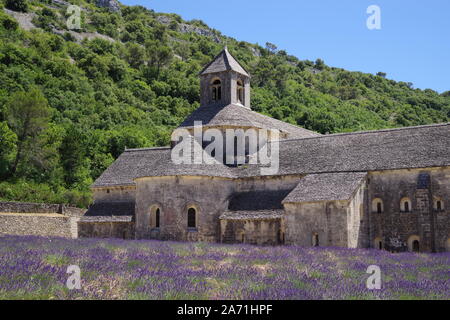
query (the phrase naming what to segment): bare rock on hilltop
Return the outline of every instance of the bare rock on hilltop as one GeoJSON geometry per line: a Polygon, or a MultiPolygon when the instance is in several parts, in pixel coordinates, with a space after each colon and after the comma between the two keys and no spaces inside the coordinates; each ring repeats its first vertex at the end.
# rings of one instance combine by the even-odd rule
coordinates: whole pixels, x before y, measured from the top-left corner
{"type": "Polygon", "coordinates": [[[18,23],[21,28],[28,31],[37,27],[32,23],[32,19],[36,16],[34,13],[27,13],[17,12],[4,8],[4,12],[15,19],[18,23]]]}
{"type": "Polygon", "coordinates": [[[108,8],[110,11],[115,12],[119,12],[120,10],[120,6],[118,1],[116,0],[97,0],[96,2],[97,6],[105,8],[108,8]]]}

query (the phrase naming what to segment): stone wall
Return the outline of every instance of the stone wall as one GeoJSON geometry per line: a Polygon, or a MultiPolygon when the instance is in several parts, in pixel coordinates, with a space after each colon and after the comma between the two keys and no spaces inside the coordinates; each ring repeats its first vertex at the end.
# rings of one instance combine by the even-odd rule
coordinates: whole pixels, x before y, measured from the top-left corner
{"type": "Polygon", "coordinates": [[[289,203],[285,204],[285,216],[284,220],[285,232],[285,244],[305,246],[313,246],[313,237],[317,234],[319,242],[319,246],[329,246],[348,247],[348,224],[347,217],[349,205],[347,201],[323,201],[319,202],[297,203],[289,203]]]}
{"type": "Polygon", "coordinates": [[[368,218],[366,213],[366,209],[367,187],[365,181],[356,191],[353,196],[350,202],[347,213],[348,247],[351,248],[364,248],[368,247],[369,238],[368,233],[368,229],[369,225],[368,218]]]}
{"type": "Polygon", "coordinates": [[[227,209],[227,199],[233,189],[231,180],[208,177],[160,177],[156,178],[143,178],[137,179],[136,208],[136,234],[137,238],[190,241],[207,241],[214,242],[219,240],[219,216],[227,209]],[[160,208],[160,228],[156,229],[150,225],[150,214],[154,206],[160,208]],[[196,228],[188,228],[187,221],[187,212],[192,206],[196,211],[196,228]]]}
{"type": "Polygon", "coordinates": [[[242,242],[264,244],[275,244],[284,236],[285,243],[309,246],[313,245],[313,237],[318,236],[320,246],[331,246],[372,248],[381,246],[389,251],[406,251],[413,238],[418,237],[420,244],[420,252],[441,252],[450,249],[450,168],[446,168],[391,170],[369,173],[367,182],[357,189],[349,201],[327,201],[312,203],[286,204],[284,217],[276,222],[258,221],[245,221],[221,222],[218,217],[227,210],[230,196],[235,192],[258,190],[272,190],[294,188],[302,176],[264,177],[241,179],[231,179],[208,177],[162,177],[140,178],[136,180],[137,187],[111,188],[109,193],[105,190],[95,190],[95,198],[104,201],[120,199],[136,199],[136,226],[134,231],[132,224],[114,223],[116,224],[97,223],[90,227],[80,224],[82,236],[100,236],[106,234],[121,238],[126,234],[135,233],[138,239],[153,239],[186,241],[235,242],[242,242]],[[153,228],[150,222],[151,209],[156,206],[160,209],[160,228],[153,228]],[[191,207],[196,209],[197,228],[187,228],[187,210],[191,207]],[[400,200],[406,197],[411,200],[411,212],[401,212],[400,207],[400,200]],[[378,214],[371,203],[376,197],[383,201],[383,212],[378,214]],[[442,209],[436,210],[436,198],[442,202],[442,209]]]}
{"type": "Polygon", "coordinates": [[[419,251],[424,252],[438,252],[445,251],[447,241],[450,237],[450,212],[449,208],[450,190],[450,168],[434,168],[426,170],[413,169],[409,170],[396,170],[371,173],[369,177],[369,185],[368,189],[369,201],[379,197],[383,202],[383,213],[378,213],[370,210],[370,244],[372,248],[374,240],[378,238],[382,240],[384,248],[395,252],[411,250],[411,246],[408,247],[408,240],[417,237],[419,244],[419,251]],[[400,207],[400,201],[405,198],[411,199],[411,207],[409,212],[403,212],[400,207]],[[436,197],[442,201],[443,209],[438,212],[434,207],[436,197]]]}
{"type": "Polygon", "coordinates": [[[277,245],[282,244],[281,227],[281,219],[257,219],[253,220],[221,220],[221,243],[245,243],[261,245],[277,245]]]}
{"type": "Polygon", "coordinates": [[[234,103],[234,104],[238,103],[238,100],[236,92],[237,86],[237,81],[240,80],[243,82],[244,88],[244,100],[245,100],[242,104],[250,109],[250,80],[246,77],[235,72],[217,72],[219,73],[207,74],[202,76],[200,80],[200,98],[201,96],[200,104],[203,106],[214,106],[221,107],[230,104],[234,103]],[[221,100],[216,101],[212,100],[212,93],[211,84],[218,78],[221,82],[221,100]]]}
{"type": "Polygon", "coordinates": [[[136,186],[116,186],[118,187],[98,188],[92,188],[93,193],[93,197],[95,202],[121,201],[134,201],[136,193],[136,186]]]}
{"type": "Polygon", "coordinates": [[[76,238],[78,233],[77,228],[77,222],[85,210],[56,204],[21,203],[17,202],[0,202],[0,235],[26,235],[49,236],[76,238]]]}
{"type": "Polygon", "coordinates": [[[69,207],[61,204],[32,203],[14,202],[0,202],[0,212],[3,213],[56,213],[65,215],[70,216],[80,216],[87,210],[73,207],[69,207]]]}
{"type": "Polygon", "coordinates": [[[227,210],[229,198],[234,192],[239,192],[255,190],[274,190],[292,188],[299,182],[299,176],[274,177],[264,177],[248,179],[238,179],[234,180],[221,178],[205,177],[163,177],[141,178],[137,179],[136,206],[136,234],[137,238],[190,241],[204,241],[217,242],[221,241],[221,230],[219,216],[227,210]],[[197,212],[197,228],[193,229],[187,228],[187,211],[192,206],[197,212]],[[160,207],[160,228],[152,228],[150,216],[153,207],[160,207]]]}
{"type": "Polygon", "coordinates": [[[87,222],[79,221],[78,224],[78,236],[88,238],[110,238],[131,239],[135,239],[135,233],[134,222],[87,222]]]}

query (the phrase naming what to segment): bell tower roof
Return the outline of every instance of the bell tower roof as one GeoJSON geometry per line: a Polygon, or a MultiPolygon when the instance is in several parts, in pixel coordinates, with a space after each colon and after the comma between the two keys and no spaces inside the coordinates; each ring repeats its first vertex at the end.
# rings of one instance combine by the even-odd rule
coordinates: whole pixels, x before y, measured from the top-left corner
{"type": "Polygon", "coordinates": [[[247,72],[239,63],[229,52],[227,47],[225,45],[225,48],[208,64],[204,68],[199,74],[202,75],[227,71],[234,71],[247,77],[251,77],[247,72]]]}

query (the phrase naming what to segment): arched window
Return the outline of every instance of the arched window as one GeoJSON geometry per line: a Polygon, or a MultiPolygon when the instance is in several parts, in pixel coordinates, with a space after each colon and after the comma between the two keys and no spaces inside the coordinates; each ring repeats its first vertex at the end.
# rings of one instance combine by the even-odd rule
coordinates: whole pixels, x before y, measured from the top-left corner
{"type": "Polygon", "coordinates": [[[312,244],[314,247],[318,247],[319,245],[319,235],[316,233],[314,233],[312,237],[312,244]]]}
{"type": "Polygon", "coordinates": [[[403,212],[411,212],[412,207],[411,205],[411,201],[410,199],[405,197],[406,198],[402,198],[400,202],[400,211],[403,212]]]}
{"type": "Polygon", "coordinates": [[[212,88],[212,99],[213,101],[217,101],[221,100],[221,82],[218,78],[217,80],[213,81],[211,88],[212,88]]]}
{"type": "Polygon", "coordinates": [[[415,235],[413,235],[409,237],[408,242],[408,248],[410,252],[420,252],[420,240],[419,236],[415,235]]]}
{"type": "Polygon", "coordinates": [[[384,208],[383,201],[379,198],[374,198],[372,202],[372,212],[375,213],[382,213],[384,212],[384,208]]]}
{"type": "Polygon", "coordinates": [[[157,208],[155,214],[155,227],[158,228],[160,227],[160,210],[161,209],[157,208]]]}
{"type": "Polygon", "coordinates": [[[196,228],[196,210],[193,208],[189,208],[188,210],[188,214],[187,218],[188,228],[196,228]]]}
{"type": "Polygon", "coordinates": [[[444,209],[444,203],[442,199],[437,197],[434,198],[434,202],[433,206],[435,211],[443,211],[444,209]]]}
{"type": "Polygon", "coordinates": [[[236,93],[237,101],[242,104],[244,103],[244,88],[243,84],[241,80],[238,80],[237,82],[237,86],[236,93]]]}
{"type": "Polygon", "coordinates": [[[155,205],[150,210],[150,226],[153,230],[154,229],[160,228],[160,224],[161,210],[159,206],[155,205]]]}

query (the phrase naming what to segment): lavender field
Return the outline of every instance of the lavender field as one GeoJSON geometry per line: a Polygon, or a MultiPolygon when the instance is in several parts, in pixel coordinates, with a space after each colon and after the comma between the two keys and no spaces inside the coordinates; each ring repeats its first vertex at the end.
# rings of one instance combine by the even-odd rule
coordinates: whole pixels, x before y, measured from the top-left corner
{"type": "Polygon", "coordinates": [[[74,240],[54,238],[6,236],[0,238],[0,299],[450,299],[450,254],[393,254],[376,250],[354,250],[334,248],[269,247],[258,247],[247,245],[223,245],[219,244],[83,239],[74,240]],[[367,290],[366,285],[368,265],[378,265],[382,272],[382,290],[367,290]],[[81,272],[81,290],[68,290],[65,282],[69,276],[66,272],[69,265],[79,265],[81,272]]]}

